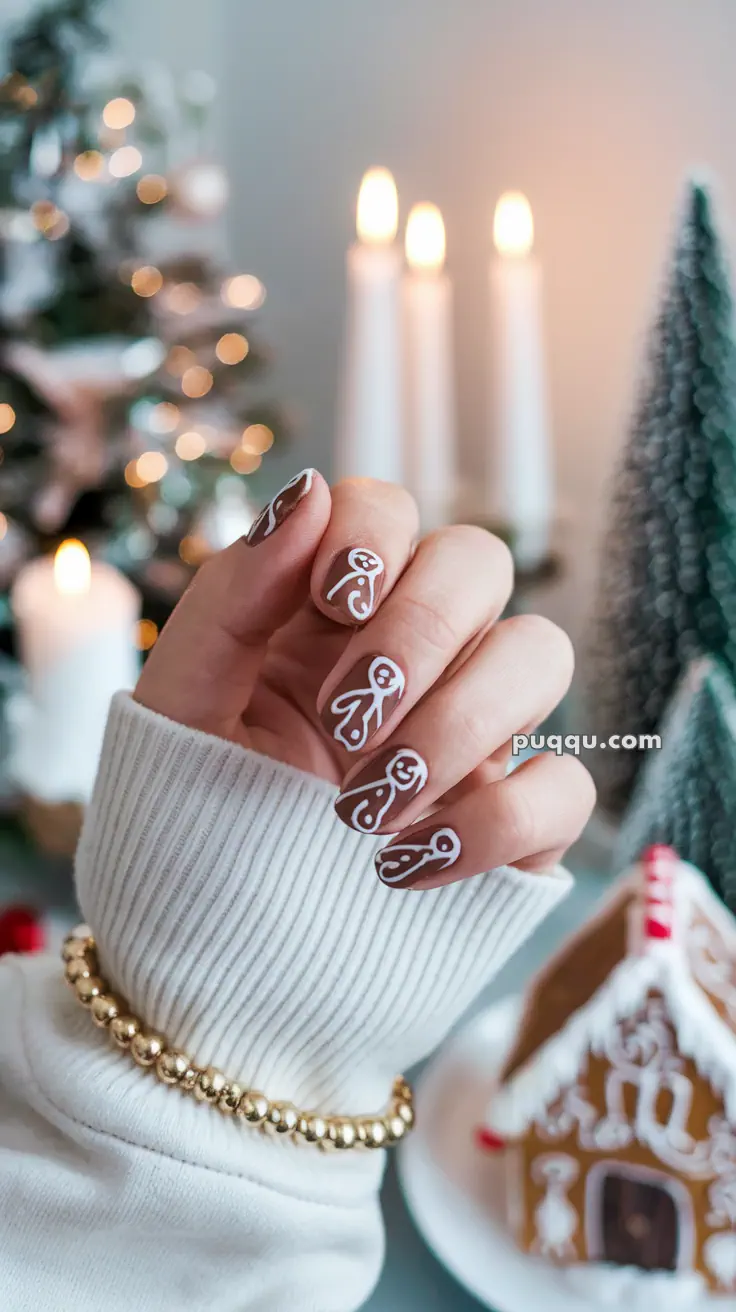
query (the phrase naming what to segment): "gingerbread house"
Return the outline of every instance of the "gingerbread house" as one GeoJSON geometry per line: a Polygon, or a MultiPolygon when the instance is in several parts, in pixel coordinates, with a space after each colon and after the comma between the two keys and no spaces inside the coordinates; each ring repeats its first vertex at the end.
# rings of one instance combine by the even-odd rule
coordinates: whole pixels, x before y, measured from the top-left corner
{"type": "Polygon", "coordinates": [[[604,905],[533,980],[479,1138],[485,1150],[503,1155],[509,1220],[521,1247],[531,1253],[578,1271],[621,1280],[622,1272],[648,1273],[673,1292],[684,1284],[723,1293],[736,1292],[736,922],[701,875],[666,847],[649,848],[636,870],[618,882],[604,905]]]}

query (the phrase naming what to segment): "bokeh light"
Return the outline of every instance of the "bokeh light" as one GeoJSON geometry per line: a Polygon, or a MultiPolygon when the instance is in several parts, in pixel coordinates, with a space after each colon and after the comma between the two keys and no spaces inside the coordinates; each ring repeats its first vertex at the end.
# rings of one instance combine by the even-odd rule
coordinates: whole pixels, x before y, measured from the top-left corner
{"type": "Polygon", "coordinates": [[[166,473],[168,468],[168,462],[163,452],[152,450],[143,453],[136,461],[136,472],[143,485],[160,481],[166,473]]]}
{"type": "Polygon", "coordinates": [[[216,355],[220,362],[229,365],[235,365],[245,359],[249,351],[249,345],[247,340],[242,334],[235,332],[229,332],[220,337],[215,348],[216,355]]]}
{"type": "Polygon", "coordinates": [[[181,388],[185,395],[192,399],[200,398],[206,395],[211,390],[214,380],[210,370],[200,365],[194,365],[185,370],[181,380],[181,388]]]}
{"type": "Polygon", "coordinates": [[[238,446],[232,453],[230,457],[230,463],[235,472],[241,474],[250,474],[256,471],[262,463],[262,459],[261,455],[247,451],[242,446],[238,446]]]}
{"type": "Polygon", "coordinates": [[[109,173],[116,178],[124,178],[132,175],[140,169],[143,162],[141,153],[135,146],[123,146],[113,152],[109,161],[109,173]]]}
{"type": "Polygon", "coordinates": [[[150,205],[158,203],[164,199],[168,192],[167,180],[162,176],[155,174],[147,174],[138,181],[136,191],[138,198],[143,204],[150,205]]]}
{"type": "Polygon", "coordinates": [[[270,449],[274,442],[274,434],[265,424],[252,424],[247,427],[242,434],[241,445],[242,449],[248,453],[262,455],[270,449]]]}
{"type": "Polygon", "coordinates": [[[16,421],[16,413],[13,407],[8,403],[0,403],[0,434],[6,434],[12,429],[16,421]]]}
{"type": "Polygon", "coordinates": [[[225,303],[237,308],[248,310],[258,309],[264,302],[266,297],[266,290],[262,283],[255,275],[247,274],[239,274],[226,280],[222,288],[222,298],[225,303]]]}
{"type": "Polygon", "coordinates": [[[155,295],[161,290],[164,280],[160,270],[153,266],[144,266],[134,271],[130,280],[133,291],[141,297],[150,297],[155,295]]]}
{"type": "Polygon", "coordinates": [[[207,448],[207,444],[203,434],[195,430],[190,430],[179,435],[175,444],[175,450],[180,459],[187,461],[196,460],[204,454],[207,448]]]}
{"type": "Polygon", "coordinates": [[[124,97],[118,97],[109,101],[105,106],[102,113],[103,121],[108,128],[115,129],[124,129],[132,124],[136,115],[136,109],[132,101],[124,97]]]}
{"type": "Polygon", "coordinates": [[[84,181],[92,181],[99,178],[104,168],[104,158],[100,151],[94,150],[87,150],[77,155],[74,161],[74,171],[79,178],[84,181]]]}
{"type": "Polygon", "coordinates": [[[138,649],[142,651],[147,651],[151,649],[157,640],[159,631],[155,622],[149,619],[142,619],[136,624],[134,640],[138,649]]]}

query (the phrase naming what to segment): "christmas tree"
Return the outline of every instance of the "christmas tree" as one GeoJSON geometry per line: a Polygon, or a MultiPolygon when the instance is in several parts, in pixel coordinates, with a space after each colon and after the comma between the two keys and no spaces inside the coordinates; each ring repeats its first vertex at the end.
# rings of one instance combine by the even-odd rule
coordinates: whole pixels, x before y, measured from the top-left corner
{"type": "MultiPolygon", "coordinates": [[[[618,732],[638,735],[656,732],[673,692],[689,663],[700,654],[712,653],[733,673],[736,668],[736,351],[732,335],[732,304],[725,263],[711,213],[710,199],[702,186],[690,186],[658,318],[652,334],[646,379],[614,492],[611,523],[604,550],[598,617],[594,641],[593,726],[601,739],[618,732]]],[[[599,797],[605,810],[620,815],[629,800],[643,759],[641,752],[616,751],[599,757],[599,797]]]]}
{"type": "Polygon", "coordinates": [[[727,670],[712,659],[704,658],[694,664],[686,674],[662,723],[662,750],[651,752],[641,773],[632,802],[624,818],[618,842],[617,868],[624,869],[639,859],[642,851],[651,843],[666,843],[707,875],[717,893],[736,911],[736,689],[727,670]]]}
{"type": "Polygon", "coordinates": [[[7,590],[22,557],[52,548],[63,536],[76,535],[131,574],[144,592],[144,612],[163,620],[198,563],[212,550],[245,529],[252,514],[246,489],[279,431],[278,413],[254,400],[252,383],[266,360],[251,336],[249,320],[266,295],[254,274],[224,274],[192,236],[222,213],[229,186],[223,168],[201,151],[207,107],[215,88],[207,74],[192,74],[178,89],[166,73],[118,72],[114,84],[95,51],[107,44],[100,21],[101,0],[61,0],[34,13],[10,39],[0,91],[0,502],[0,589],[7,590]]]}

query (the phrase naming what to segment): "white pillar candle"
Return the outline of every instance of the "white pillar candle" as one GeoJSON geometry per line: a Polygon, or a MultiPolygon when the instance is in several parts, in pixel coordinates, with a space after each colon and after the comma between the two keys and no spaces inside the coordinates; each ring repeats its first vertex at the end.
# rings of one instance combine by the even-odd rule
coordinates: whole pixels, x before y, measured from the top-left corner
{"type": "Polygon", "coordinates": [[[427,532],[448,523],[452,516],[454,497],[455,412],[453,378],[452,311],[452,287],[444,270],[445,252],[445,231],[441,213],[435,205],[424,203],[413,206],[407,223],[405,246],[409,269],[404,279],[405,368],[405,479],[419,506],[422,529],[427,532]]]}
{"type": "Polygon", "coordinates": [[[492,517],[510,530],[516,563],[527,570],[537,567],[549,552],[553,494],[547,388],[543,345],[541,269],[533,254],[533,215],[527,199],[519,193],[507,193],[500,198],[494,216],[494,240],[497,252],[490,269],[490,293],[494,356],[492,409],[494,459],[490,473],[489,501],[492,517]]]}
{"type": "Polygon", "coordinates": [[[110,700],[115,690],[132,688],[137,678],[139,660],[135,643],[135,627],[141,601],[134,586],[110,564],[91,560],[82,542],[63,542],[54,559],[47,557],[32,561],[19,572],[10,598],[18,627],[20,654],[28,678],[28,693],[15,714],[11,774],[23,791],[49,802],[86,802],[91,794],[110,700]]]}
{"type": "Polygon", "coordinates": [[[400,482],[403,474],[401,440],[402,415],[400,313],[401,255],[395,243],[398,221],[398,199],[393,176],[385,169],[370,169],[362,180],[357,207],[357,240],[347,255],[347,314],[344,371],[336,457],[337,477],[361,476],[400,482]]]}

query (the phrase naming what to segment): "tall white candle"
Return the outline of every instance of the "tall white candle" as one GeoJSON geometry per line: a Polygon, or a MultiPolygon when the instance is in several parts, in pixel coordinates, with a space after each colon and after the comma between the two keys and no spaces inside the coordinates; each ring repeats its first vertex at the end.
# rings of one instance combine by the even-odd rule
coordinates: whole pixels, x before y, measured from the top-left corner
{"type": "Polygon", "coordinates": [[[71,541],[62,544],[53,560],[47,557],[32,561],[19,572],[12,593],[12,606],[18,626],[21,658],[28,678],[28,694],[12,716],[14,727],[11,774],[22,790],[42,800],[86,802],[90,798],[110,700],[115,691],[134,687],[139,663],[135,642],[135,624],[139,614],[140,598],[132,584],[110,564],[91,560],[82,543],[71,541]]]}
{"type": "Polygon", "coordinates": [[[401,443],[402,414],[400,312],[401,254],[395,243],[398,221],[398,199],[393,177],[387,169],[377,168],[367,171],[361,184],[357,209],[357,241],[347,253],[347,315],[344,372],[338,429],[336,468],[338,476],[361,476],[401,482],[403,473],[401,443]]]}
{"type": "Polygon", "coordinates": [[[493,446],[496,458],[492,463],[489,499],[492,516],[511,531],[516,562],[524,569],[535,569],[548,554],[553,507],[553,492],[547,388],[543,345],[541,268],[532,253],[534,232],[532,212],[526,197],[519,193],[505,193],[497,204],[494,219],[494,241],[497,253],[490,267],[490,292],[494,355],[492,411],[494,418],[493,446]]]}
{"type": "Polygon", "coordinates": [[[424,203],[414,206],[409,216],[406,232],[406,253],[409,269],[404,279],[406,436],[406,482],[418,503],[423,531],[430,531],[448,522],[452,515],[454,492],[455,407],[453,382],[452,291],[450,280],[444,271],[445,251],[445,230],[441,213],[435,205],[424,203]]]}

